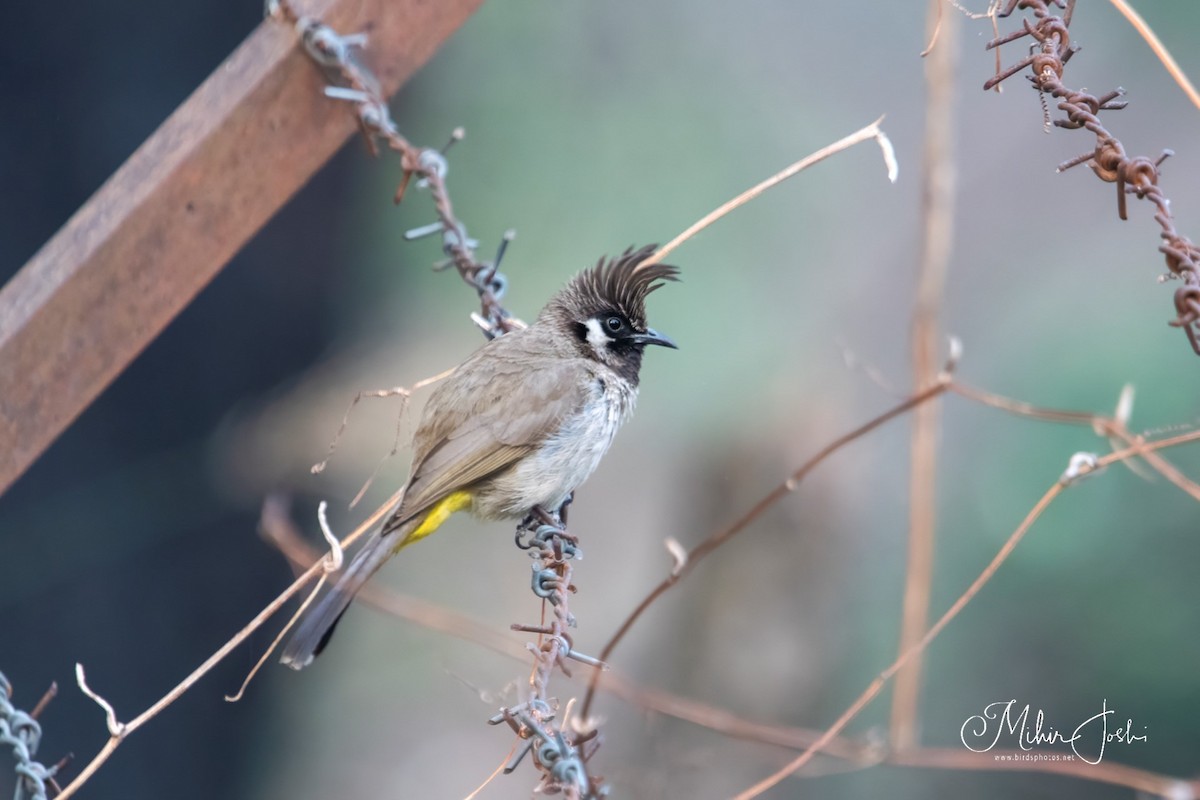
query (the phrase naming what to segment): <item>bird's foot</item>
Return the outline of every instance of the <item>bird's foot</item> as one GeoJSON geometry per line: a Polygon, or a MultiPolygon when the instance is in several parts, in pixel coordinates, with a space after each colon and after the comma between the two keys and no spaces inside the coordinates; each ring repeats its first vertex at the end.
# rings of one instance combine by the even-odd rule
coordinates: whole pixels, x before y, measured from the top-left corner
{"type": "Polygon", "coordinates": [[[565,511],[570,502],[570,497],[553,513],[540,506],[534,506],[529,517],[542,525],[546,525],[557,529],[556,534],[565,540],[574,543],[578,543],[578,537],[568,532],[565,525],[565,511]]]}
{"type": "Polygon", "coordinates": [[[560,514],[548,512],[544,507],[535,506],[516,529],[515,541],[518,547],[525,550],[537,549],[552,551],[556,560],[575,557],[578,553],[578,537],[566,531],[560,514]]]}

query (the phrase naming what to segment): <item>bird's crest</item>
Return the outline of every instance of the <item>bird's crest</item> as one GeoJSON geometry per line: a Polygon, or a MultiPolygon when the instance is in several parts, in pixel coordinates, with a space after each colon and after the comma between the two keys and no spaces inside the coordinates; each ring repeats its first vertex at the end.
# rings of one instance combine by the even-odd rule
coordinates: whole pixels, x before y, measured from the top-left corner
{"type": "Polygon", "coordinates": [[[644,264],[657,249],[657,245],[648,245],[639,249],[629,248],[618,257],[606,260],[602,257],[595,266],[578,274],[568,287],[581,305],[599,310],[610,307],[623,313],[636,328],[643,329],[646,324],[645,301],[647,296],[668,281],[678,280],[678,268],[660,263],[644,264]]]}

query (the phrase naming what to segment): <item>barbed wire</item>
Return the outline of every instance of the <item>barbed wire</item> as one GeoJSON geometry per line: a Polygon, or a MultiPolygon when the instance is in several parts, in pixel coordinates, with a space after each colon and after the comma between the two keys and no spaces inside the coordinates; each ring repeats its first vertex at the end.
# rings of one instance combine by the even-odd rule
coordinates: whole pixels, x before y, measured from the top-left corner
{"type": "MultiPolygon", "coordinates": [[[[1107,761],[1097,765],[1066,762],[976,760],[977,754],[950,749],[923,746],[900,752],[869,734],[862,737],[835,736],[820,751],[846,763],[838,769],[859,769],[887,764],[912,768],[972,771],[1048,772],[1095,783],[1126,787],[1157,796],[1200,797],[1200,783],[1107,761]]],[[[824,731],[756,721],[704,701],[641,685],[606,665],[599,688],[645,712],[655,712],[694,724],[732,738],[803,751],[822,737],[824,731]]],[[[367,584],[358,600],[395,618],[453,636],[511,658],[521,658],[511,641],[502,637],[488,625],[461,613],[376,584],[367,584]]],[[[1085,426],[1110,439],[1115,438],[1132,448],[1148,443],[1147,435],[1129,432],[1127,415],[1039,407],[954,380],[947,391],[967,401],[1028,419],[1085,426]]],[[[290,518],[278,512],[276,504],[268,500],[263,509],[262,531],[267,540],[279,549],[298,574],[322,555],[308,544],[290,518]]],[[[1158,452],[1144,448],[1137,455],[1165,476],[1175,469],[1158,452]]],[[[684,569],[688,555],[674,539],[665,542],[674,562],[672,574],[684,569]]],[[[1200,501],[1200,486],[1189,481],[1179,487],[1200,501]]],[[[1022,752],[992,750],[999,757],[1022,752]]],[[[576,743],[587,739],[584,733],[576,743]]]]}
{"type": "MultiPolygon", "coordinates": [[[[464,281],[477,291],[482,309],[471,318],[489,339],[525,326],[500,304],[508,280],[497,270],[514,232],[505,232],[493,262],[480,262],[474,253],[478,243],[467,235],[466,227],[455,215],[445,182],[448,166],[445,151],[465,134],[458,127],[443,150],[413,146],[399,131],[373,73],[357,58],[366,44],[366,34],[342,35],[318,20],[297,14],[286,0],[266,0],[266,16],[294,25],[308,54],[323,69],[331,85],[324,90],[327,97],[355,104],[357,122],[372,154],[377,156],[379,140],[400,156],[403,175],[394,199],[399,204],[413,178],[431,194],[438,221],[404,233],[408,241],[440,233],[446,260],[434,266],[437,271],[454,266],[464,281]]],[[[586,756],[581,743],[590,733],[586,723],[573,731],[568,725],[570,702],[564,710],[548,690],[555,669],[571,675],[565,663],[569,658],[599,668],[601,662],[575,651],[570,630],[576,622],[569,610],[569,595],[573,590],[571,561],[580,555],[576,538],[565,530],[565,507],[549,513],[537,508],[516,530],[516,544],[533,557],[532,591],[543,601],[543,622],[538,625],[513,624],[513,629],[538,634],[538,641],[527,646],[534,656],[529,699],[516,706],[503,708],[488,722],[509,725],[524,743],[503,771],[510,774],[530,752],[542,778],[536,790],[577,800],[607,796],[607,789],[587,771],[586,759],[599,745],[595,740],[586,756]],[[544,620],[547,602],[552,610],[549,621],[544,620]]]]}
{"type": "Polygon", "coordinates": [[[1058,165],[1058,173],[1086,162],[1100,180],[1116,184],[1118,213],[1121,220],[1127,220],[1126,196],[1131,194],[1155,205],[1154,218],[1162,229],[1160,250],[1164,255],[1169,272],[1163,279],[1177,279],[1183,282],[1174,295],[1176,315],[1168,324],[1182,329],[1195,352],[1200,356],[1200,249],[1176,229],[1170,209],[1170,202],[1158,185],[1161,163],[1173,153],[1167,149],[1156,161],[1144,156],[1128,157],[1120,141],[1100,123],[1099,112],[1125,109],[1124,90],[1119,88],[1100,97],[1068,88],[1062,81],[1064,66],[1080,48],[1070,40],[1069,27],[1076,0],[1009,0],[998,16],[1007,17],[1018,9],[1031,10],[1035,21],[1022,18],[1023,29],[993,39],[985,47],[993,49],[1030,35],[1036,42],[1030,55],[990,78],[982,88],[990,90],[1028,67],[1033,74],[1026,76],[1042,96],[1049,95],[1059,100],[1057,107],[1067,118],[1053,120],[1053,125],[1065,129],[1085,128],[1096,136],[1096,148],[1058,165]],[[1062,17],[1052,13],[1051,5],[1064,10],[1062,17]]]}
{"type": "Polygon", "coordinates": [[[531,751],[534,755],[534,763],[542,774],[542,781],[535,791],[551,794],[560,792],[572,800],[607,797],[607,788],[588,772],[586,763],[600,743],[592,740],[593,724],[588,720],[571,724],[570,716],[573,700],[564,707],[549,693],[549,682],[556,669],[571,677],[566,661],[570,659],[601,669],[601,661],[576,651],[570,630],[576,623],[569,609],[569,597],[574,590],[571,561],[581,556],[577,539],[565,530],[565,506],[558,516],[535,513],[517,529],[515,543],[533,557],[531,590],[542,601],[543,619],[539,625],[513,624],[513,630],[539,634],[537,642],[526,645],[534,655],[534,664],[529,681],[531,694],[528,700],[514,707],[504,708],[488,722],[494,725],[507,723],[526,744],[518,749],[504,771],[510,774],[531,751]],[[550,606],[550,619],[545,619],[546,604],[550,606]]]}
{"type": "MultiPolygon", "coordinates": [[[[513,626],[518,629],[538,633],[529,700],[518,706],[505,709],[492,721],[508,723],[526,743],[521,756],[531,752],[544,777],[538,789],[546,793],[561,792],[574,799],[602,796],[605,790],[586,768],[594,747],[590,721],[571,725],[571,703],[562,710],[549,694],[549,683],[556,667],[566,672],[565,659],[597,663],[575,652],[569,630],[575,624],[568,607],[572,576],[572,560],[578,557],[577,540],[566,532],[564,519],[532,521],[518,529],[518,545],[529,548],[533,558],[533,592],[551,606],[551,619],[538,626],[513,626]]],[[[337,83],[326,90],[330,97],[355,103],[360,126],[369,146],[375,151],[380,138],[400,154],[405,174],[396,195],[401,198],[414,173],[433,196],[439,222],[410,232],[409,238],[442,232],[444,253],[466,283],[479,292],[481,311],[474,321],[491,337],[520,325],[499,305],[505,283],[497,269],[499,258],[489,264],[478,261],[473,253],[477,245],[467,237],[465,228],[455,217],[445,187],[445,153],[440,151],[414,147],[397,132],[371,74],[355,58],[365,43],[364,35],[341,36],[312,19],[302,19],[291,13],[284,0],[275,0],[267,5],[270,13],[295,25],[309,52],[337,83]]],[[[1067,478],[1075,479],[1102,465],[1103,459],[1081,463],[1067,478]]],[[[797,478],[792,477],[776,490],[785,494],[795,488],[797,478]]],[[[1195,346],[1194,317],[1182,325],[1195,346]]],[[[684,574],[686,563],[677,556],[672,575],[684,574]]],[[[137,719],[130,729],[151,716],[161,702],[137,719]]],[[[1120,188],[1119,199],[1123,216],[1125,187],[1120,188]]],[[[1136,181],[1123,179],[1136,195],[1136,181]]],[[[1098,102],[1096,112],[1117,96],[1098,102]]],[[[862,428],[862,435],[875,427],[874,423],[862,428]]],[[[1096,157],[1090,153],[1076,163],[1096,157]]],[[[6,680],[0,686],[8,694],[6,680]]],[[[1168,204],[1162,198],[1160,211],[1168,204]]]]}
{"type": "Polygon", "coordinates": [[[11,704],[12,685],[4,674],[0,671],[0,744],[11,748],[15,764],[14,770],[17,776],[14,800],[48,800],[47,785],[57,794],[60,790],[54,778],[64,761],[49,767],[34,759],[41,740],[42,730],[37,718],[58,689],[54,683],[31,713],[23,712],[11,704]]]}
{"type": "Polygon", "coordinates": [[[359,58],[367,43],[366,33],[342,35],[315,18],[299,15],[287,0],[266,0],[265,12],[268,17],[294,26],[307,53],[323,71],[330,84],[325,90],[326,96],[353,104],[359,128],[372,155],[378,155],[381,141],[391,150],[399,154],[403,175],[394,197],[396,203],[400,203],[415,175],[417,188],[428,189],[432,197],[438,221],[407,231],[404,238],[412,240],[440,233],[446,261],[434,266],[439,270],[454,266],[463,280],[478,292],[482,311],[471,318],[489,339],[525,325],[511,315],[500,303],[508,282],[498,267],[514,234],[510,229],[503,237],[492,262],[481,262],[474,253],[479,243],[468,236],[466,227],[455,215],[446,184],[448,164],[445,154],[449,147],[465,135],[462,128],[455,129],[447,145],[440,149],[415,146],[403,136],[391,116],[387,101],[373,72],[359,58]]]}

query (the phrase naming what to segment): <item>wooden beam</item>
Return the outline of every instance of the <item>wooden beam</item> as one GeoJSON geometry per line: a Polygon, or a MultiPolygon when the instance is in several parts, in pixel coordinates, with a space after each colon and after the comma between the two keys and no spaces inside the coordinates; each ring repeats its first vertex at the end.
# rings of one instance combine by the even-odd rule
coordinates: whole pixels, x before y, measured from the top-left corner
{"type": "MultiPolygon", "coordinates": [[[[192,94],[0,292],[0,490],[1,494],[173,318],[357,128],[352,108],[323,97],[324,77],[304,52],[297,33],[286,24],[268,19],[192,94]]],[[[315,16],[343,34],[366,31],[371,39],[365,55],[389,97],[480,4],[480,0],[312,0],[292,3],[300,13],[315,16]]]]}

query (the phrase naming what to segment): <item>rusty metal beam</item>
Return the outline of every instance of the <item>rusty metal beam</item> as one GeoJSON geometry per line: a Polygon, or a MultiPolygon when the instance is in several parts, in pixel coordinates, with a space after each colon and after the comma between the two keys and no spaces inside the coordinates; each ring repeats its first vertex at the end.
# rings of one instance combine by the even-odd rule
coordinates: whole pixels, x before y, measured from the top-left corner
{"type": "MultiPolygon", "coordinates": [[[[0,490],[1,494],[188,303],[357,128],[354,114],[322,96],[324,82],[289,26],[268,19],[254,31],[0,291],[0,490]]],[[[390,96],[483,1],[477,0],[312,0],[291,5],[343,32],[369,31],[370,43],[366,57],[390,96]]]]}

